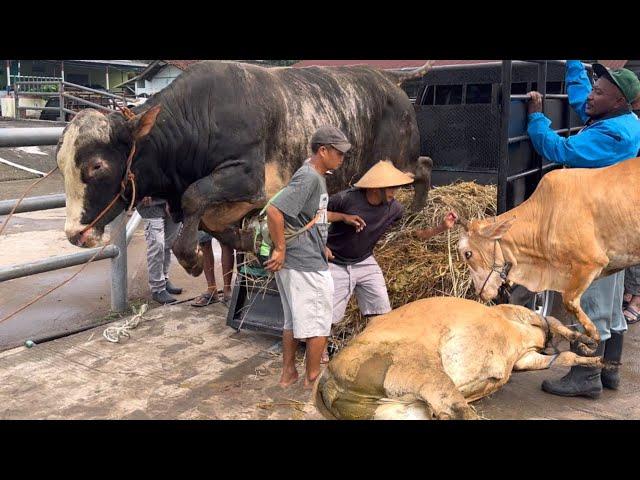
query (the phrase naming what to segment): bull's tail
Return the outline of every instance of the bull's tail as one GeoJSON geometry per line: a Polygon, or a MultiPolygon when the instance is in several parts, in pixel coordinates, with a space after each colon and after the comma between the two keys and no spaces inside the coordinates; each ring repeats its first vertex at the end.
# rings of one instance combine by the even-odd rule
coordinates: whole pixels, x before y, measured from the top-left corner
{"type": "Polygon", "coordinates": [[[404,72],[398,71],[394,71],[386,70],[385,73],[391,75],[399,87],[405,82],[413,79],[420,78],[426,74],[431,68],[433,61],[429,59],[423,66],[411,71],[404,72]]]}
{"type": "Polygon", "coordinates": [[[323,396],[324,387],[325,387],[327,380],[331,377],[331,373],[329,372],[329,368],[325,368],[323,372],[319,375],[314,384],[311,397],[312,398],[317,409],[322,416],[327,419],[332,420],[337,420],[337,418],[329,409],[325,403],[323,396]]]}

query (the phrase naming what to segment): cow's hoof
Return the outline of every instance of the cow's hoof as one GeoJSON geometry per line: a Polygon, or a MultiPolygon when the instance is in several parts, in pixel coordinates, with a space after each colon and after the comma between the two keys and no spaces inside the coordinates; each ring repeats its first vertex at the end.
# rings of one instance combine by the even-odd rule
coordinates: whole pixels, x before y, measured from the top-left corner
{"type": "Polygon", "coordinates": [[[597,347],[598,344],[592,340],[592,341],[587,344],[583,343],[577,343],[576,348],[577,353],[583,356],[589,357],[593,355],[596,351],[597,347]]]}

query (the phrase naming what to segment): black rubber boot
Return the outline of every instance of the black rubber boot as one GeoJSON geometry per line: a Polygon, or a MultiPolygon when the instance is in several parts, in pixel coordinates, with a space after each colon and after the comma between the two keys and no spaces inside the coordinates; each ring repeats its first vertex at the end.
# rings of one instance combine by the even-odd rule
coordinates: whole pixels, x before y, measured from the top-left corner
{"type": "MultiPolygon", "coordinates": [[[[597,398],[602,394],[601,368],[578,366],[573,366],[567,375],[555,380],[544,380],[541,386],[543,391],[556,395],[572,397],[575,396],[583,396],[591,398],[597,398]]],[[[605,342],[600,342],[593,356],[602,356],[605,346],[605,342]]],[[[571,351],[576,352],[575,345],[571,344],[571,351]]]]}
{"type": "Polygon", "coordinates": [[[606,366],[601,373],[601,379],[603,387],[615,390],[619,388],[620,381],[619,368],[621,362],[624,333],[617,333],[612,331],[611,336],[606,342],[604,354],[604,359],[606,366]]]}
{"type": "Polygon", "coordinates": [[[181,294],[183,290],[184,289],[175,286],[171,283],[169,279],[167,279],[165,288],[168,293],[171,294],[181,294]]]}
{"type": "Polygon", "coordinates": [[[152,299],[161,304],[168,304],[173,303],[177,301],[177,299],[171,296],[166,290],[163,290],[159,292],[154,292],[152,295],[152,299]]]}

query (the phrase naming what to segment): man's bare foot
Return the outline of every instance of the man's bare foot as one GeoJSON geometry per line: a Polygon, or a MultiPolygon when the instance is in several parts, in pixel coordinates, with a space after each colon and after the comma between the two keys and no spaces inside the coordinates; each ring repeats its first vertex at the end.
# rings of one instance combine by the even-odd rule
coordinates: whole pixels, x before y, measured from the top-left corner
{"type": "Polygon", "coordinates": [[[317,375],[311,379],[305,375],[304,388],[305,389],[312,389],[315,382],[319,375],[320,374],[317,375]]]}
{"type": "Polygon", "coordinates": [[[290,386],[295,383],[298,379],[299,378],[297,370],[293,370],[292,372],[285,372],[284,369],[279,382],[279,386],[283,388],[286,388],[290,386]]]}

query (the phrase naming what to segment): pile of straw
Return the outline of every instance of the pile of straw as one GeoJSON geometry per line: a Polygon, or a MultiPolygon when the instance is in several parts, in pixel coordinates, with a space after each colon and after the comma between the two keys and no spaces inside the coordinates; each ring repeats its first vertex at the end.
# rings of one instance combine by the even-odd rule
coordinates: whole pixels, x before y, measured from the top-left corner
{"type": "MultiPolygon", "coordinates": [[[[401,190],[396,197],[405,207],[405,215],[398,225],[380,240],[374,252],[385,278],[392,308],[396,308],[412,301],[433,296],[452,296],[464,298],[473,298],[474,292],[467,269],[456,250],[461,227],[457,226],[445,233],[433,237],[427,241],[416,239],[407,234],[411,230],[429,228],[439,225],[447,212],[453,210],[466,219],[482,218],[496,215],[497,190],[495,186],[484,186],[471,182],[462,182],[434,188],[429,192],[427,204],[422,210],[413,215],[408,214],[414,192],[401,190]]],[[[366,326],[366,319],[360,315],[354,296],[351,300],[342,323],[334,326],[330,340],[330,350],[335,352],[341,349],[349,340],[366,326]]]]}

